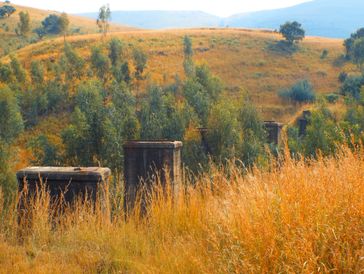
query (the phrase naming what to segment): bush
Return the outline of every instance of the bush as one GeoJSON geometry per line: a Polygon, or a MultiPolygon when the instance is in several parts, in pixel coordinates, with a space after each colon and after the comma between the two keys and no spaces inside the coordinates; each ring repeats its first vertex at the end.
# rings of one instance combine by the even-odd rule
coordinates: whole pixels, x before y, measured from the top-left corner
{"type": "Polygon", "coordinates": [[[294,86],[287,90],[281,91],[279,94],[279,96],[285,99],[287,99],[294,102],[300,102],[298,103],[305,102],[312,102],[315,100],[316,96],[311,83],[307,80],[303,80],[296,83],[294,86]]]}
{"type": "Polygon", "coordinates": [[[339,99],[339,95],[338,94],[330,93],[332,94],[327,94],[325,97],[325,98],[327,101],[328,102],[332,104],[336,103],[339,99]]]}

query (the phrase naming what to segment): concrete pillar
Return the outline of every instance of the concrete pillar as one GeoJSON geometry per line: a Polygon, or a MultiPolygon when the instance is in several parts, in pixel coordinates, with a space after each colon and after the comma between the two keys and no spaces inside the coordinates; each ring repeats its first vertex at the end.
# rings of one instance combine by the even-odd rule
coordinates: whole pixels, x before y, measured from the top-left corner
{"type": "MultiPolygon", "coordinates": [[[[125,189],[125,209],[127,213],[134,207],[138,191],[140,191],[142,186],[148,191],[151,187],[157,176],[158,176],[163,187],[165,187],[166,183],[170,183],[172,193],[175,193],[178,189],[181,179],[181,156],[182,142],[176,141],[129,141],[124,144],[124,167],[125,189]]],[[[145,197],[142,197],[142,207],[146,206],[145,197]]]]}
{"type": "Polygon", "coordinates": [[[307,110],[305,110],[304,112],[303,110],[302,116],[298,119],[299,135],[301,137],[306,135],[307,125],[308,127],[310,116],[311,118],[311,112],[307,110]]]}
{"type": "MultiPolygon", "coordinates": [[[[100,195],[104,196],[104,191],[111,173],[110,169],[106,168],[90,167],[86,168],[64,167],[28,167],[17,172],[18,185],[20,193],[26,189],[28,198],[36,195],[37,187],[39,190],[42,184],[49,193],[51,198],[51,202],[55,202],[59,203],[62,196],[62,198],[64,203],[71,204],[79,197],[86,198],[96,203],[98,197],[102,197],[100,195]]],[[[109,198],[103,197],[103,203],[107,203],[109,198]]]]}
{"type": "Polygon", "coordinates": [[[264,125],[265,129],[267,132],[267,142],[271,144],[280,145],[281,141],[281,133],[283,126],[283,124],[273,121],[264,121],[264,125]]]}

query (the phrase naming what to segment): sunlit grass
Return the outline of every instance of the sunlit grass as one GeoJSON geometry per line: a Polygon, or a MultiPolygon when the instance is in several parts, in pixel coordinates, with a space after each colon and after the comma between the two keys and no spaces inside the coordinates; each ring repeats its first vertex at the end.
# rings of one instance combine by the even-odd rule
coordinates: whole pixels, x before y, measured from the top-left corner
{"type": "MultiPolygon", "coordinates": [[[[309,161],[294,161],[289,159],[266,170],[255,169],[246,173],[232,166],[224,170],[215,168],[208,174],[202,175],[194,185],[184,182],[184,186],[177,197],[163,194],[161,189],[156,187],[146,215],[133,214],[126,220],[122,209],[110,220],[103,210],[94,209],[89,205],[78,205],[77,210],[67,212],[57,224],[50,220],[47,194],[39,197],[32,206],[33,218],[31,229],[26,233],[19,227],[14,209],[9,211],[1,209],[0,242],[0,272],[9,273],[23,272],[30,273],[107,273],[111,272],[144,273],[248,273],[277,272],[314,273],[318,272],[357,273],[364,270],[364,172],[363,149],[354,153],[345,148],[334,157],[309,161]]],[[[114,207],[121,206],[113,193],[111,199],[114,207]]]]}

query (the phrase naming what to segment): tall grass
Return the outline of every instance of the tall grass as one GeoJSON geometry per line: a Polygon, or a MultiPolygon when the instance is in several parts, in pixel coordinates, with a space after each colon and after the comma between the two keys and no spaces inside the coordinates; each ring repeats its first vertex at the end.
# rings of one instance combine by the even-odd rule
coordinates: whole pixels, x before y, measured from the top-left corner
{"type": "Polygon", "coordinates": [[[126,222],[122,210],[110,221],[101,210],[94,210],[88,205],[79,205],[75,211],[68,211],[56,226],[49,219],[47,194],[35,201],[31,208],[33,212],[33,224],[20,241],[18,232],[23,230],[18,224],[14,210],[0,209],[1,220],[0,229],[0,272],[9,273],[117,273],[275,273],[279,272],[314,273],[318,272],[359,273],[364,271],[364,162],[362,148],[355,152],[344,148],[334,157],[307,161],[286,159],[283,163],[275,164],[268,170],[254,169],[244,174],[231,164],[228,171],[213,167],[211,173],[199,177],[194,185],[184,182],[184,187],[174,199],[168,195],[163,195],[157,186],[151,197],[148,212],[145,216],[131,215],[126,222]]]}

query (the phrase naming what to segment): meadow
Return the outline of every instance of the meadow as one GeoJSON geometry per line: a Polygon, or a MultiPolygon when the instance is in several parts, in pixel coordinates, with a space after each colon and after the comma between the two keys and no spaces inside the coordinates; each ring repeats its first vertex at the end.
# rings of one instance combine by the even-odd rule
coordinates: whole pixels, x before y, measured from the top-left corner
{"type": "Polygon", "coordinates": [[[263,169],[240,170],[232,164],[224,169],[212,165],[209,172],[198,176],[193,185],[184,177],[182,190],[174,200],[170,195],[161,195],[161,187],[156,186],[150,198],[150,205],[147,215],[141,217],[137,213],[125,219],[120,200],[113,194],[110,199],[113,212],[111,221],[101,210],[92,210],[88,205],[79,205],[76,211],[65,213],[61,222],[56,225],[49,218],[49,197],[43,191],[29,209],[33,215],[33,225],[27,230],[18,226],[15,204],[11,210],[0,209],[0,273],[7,273],[361,273],[364,269],[364,224],[363,183],[364,173],[363,147],[353,151],[343,146],[335,156],[313,160],[292,160],[288,152],[278,161],[272,161],[270,167],[263,169]]]}

